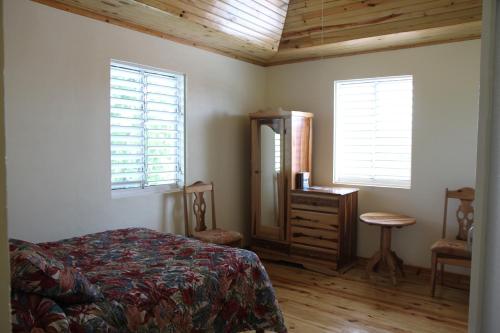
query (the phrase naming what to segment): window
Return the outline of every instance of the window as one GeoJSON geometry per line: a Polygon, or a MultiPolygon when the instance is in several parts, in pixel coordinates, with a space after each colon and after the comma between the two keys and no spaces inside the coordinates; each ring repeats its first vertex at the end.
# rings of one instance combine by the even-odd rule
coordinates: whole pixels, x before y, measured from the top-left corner
{"type": "Polygon", "coordinates": [[[334,140],[334,182],[348,184],[410,188],[411,182],[412,107],[413,91],[412,76],[400,76],[369,79],[335,81],[334,140]]]}
{"type": "Polygon", "coordinates": [[[149,187],[162,185],[165,190],[179,188],[184,184],[184,76],[182,75],[129,65],[112,61],[110,69],[110,122],[111,144],[111,190],[126,189],[144,189],[149,187]]]}

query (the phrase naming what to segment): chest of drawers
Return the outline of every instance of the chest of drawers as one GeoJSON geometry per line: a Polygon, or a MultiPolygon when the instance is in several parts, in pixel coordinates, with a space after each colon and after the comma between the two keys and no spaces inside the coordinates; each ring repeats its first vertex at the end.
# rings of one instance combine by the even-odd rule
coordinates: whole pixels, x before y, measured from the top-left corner
{"type": "Polygon", "coordinates": [[[357,236],[356,232],[357,216],[357,189],[331,187],[313,187],[305,190],[292,190],[290,194],[290,216],[289,220],[290,240],[290,254],[301,256],[314,261],[308,262],[303,266],[318,270],[341,270],[350,266],[356,259],[356,242],[357,236]]]}
{"type": "Polygon", "coordinates": [[[256,244],[257,249],[255,249],[260,256],[265,258],[283,260],[300,264],[309,269],[330,274],[336,274],[348,268],[356,261],[357,217],[357,210],[358,190],[354,188],[324,187],[312,187],[304,190],[291,190],[289,195],[286,224],[287,235],[284,242],[272,244],[264,241],[256,244]]]}

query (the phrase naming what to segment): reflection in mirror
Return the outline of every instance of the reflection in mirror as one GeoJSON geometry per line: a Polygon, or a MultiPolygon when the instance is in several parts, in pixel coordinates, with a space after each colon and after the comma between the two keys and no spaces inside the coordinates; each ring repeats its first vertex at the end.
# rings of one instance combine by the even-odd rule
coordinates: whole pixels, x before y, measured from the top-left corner
{"type": "Polygon", "coordinates": [[[260,124],[260,139],[261,165],[260,169],[261,173],[261,224],[268,226],[279,226],[281,217],[280,208],[280,204],[281,200],[280,195],[283,191],[283,182],[281,168],[281,151],[282,145],[281,141],[282,123],[281,119],[273,119],[260,124]]]}

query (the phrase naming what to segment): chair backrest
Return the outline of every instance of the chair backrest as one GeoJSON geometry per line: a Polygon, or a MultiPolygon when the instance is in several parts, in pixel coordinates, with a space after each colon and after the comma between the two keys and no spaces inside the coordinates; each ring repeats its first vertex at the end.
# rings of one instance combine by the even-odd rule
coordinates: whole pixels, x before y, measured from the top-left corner
{"type": "Polygon", "coordinates": [[[447,187],[445,194],[445,202],[444,213],[443,228],[442,237],[445,238],[446,236],[447,213],[448,209],[448,199],[458,199],[460,203],[456,212],[456,218],[459,225],[459,230],[456,239],[461,240],[467,240],[468,231],[474,220],[474,208],[472,205],[475,195],[475,190],[469,187],[465,187],[457,190],[449,190],[447,187]]]}
{"type": "Polygon", "coordinates": [[[183,190],[184,200],[184,210],[185,230],[186,236],[192,236],[191,228],[189,222],[188,196],[192,194],[194,195],[193,205],[192,207],[194,216],[196,220],[195,231],[203,231],[207,229],[205,222],[206,204],[204,196],[204,192],[211,192],[212,218],[212,228],[215,229],[216,227],[215,209],[214,188],[213,183],[205,183],[202,181],[197,181],[190,186],[184,186],[184,192],[183,190]]]}

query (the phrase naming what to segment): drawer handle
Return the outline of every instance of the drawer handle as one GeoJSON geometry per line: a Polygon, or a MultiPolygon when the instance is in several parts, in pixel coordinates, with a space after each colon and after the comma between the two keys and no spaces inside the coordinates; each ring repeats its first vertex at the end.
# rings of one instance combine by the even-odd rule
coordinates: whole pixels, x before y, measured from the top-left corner
{"type": "Polygon", "coordinates": [[[307,220],[305,218],[298,216],[294,216],[291,218],[298,220],[307,220]]]}
{"type": "Polygon", "coordinates": [[[310,219],[304,218],[300,216],[294,216],[291,218],[298,220],[307,221],[319,223],[320,221],[316,219],[310,219]]]}
{"type": "Polygon", "coordinates": [[[319,235],[321,236],[313,236],[298,232],[299,233],[293,233],[292,236],[295,237],[306,237],[313,238],[321,240],[330,240],[330,239],[326,237],[319,235]]]}

